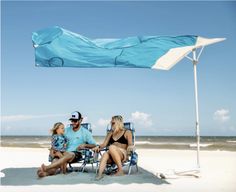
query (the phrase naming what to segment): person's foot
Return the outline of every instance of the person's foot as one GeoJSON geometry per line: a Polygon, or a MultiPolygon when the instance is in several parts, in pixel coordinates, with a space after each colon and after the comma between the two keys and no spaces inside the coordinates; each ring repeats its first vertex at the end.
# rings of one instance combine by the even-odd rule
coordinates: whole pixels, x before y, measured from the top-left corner
{"type": "Polygon", "coordinates": [[[101,180],[104,176],[102,175],[97,175],[95,178],[96,182],[97,181],[101,180]]]}
{"type": "Polygon", "coordinates": [[[62,173],[65,174],[67,174],[67,169],[63,169],[62,173]]]}
{"type": "Polygon", "coordinates": [[[41,178],[47,176],[47,172],[45,172],[40,169],[37,171],[37,174],[40,179],[41,178]]]}
{"type": "Polygon", "coordinates": [[[116,176],[124,176],[125,175],[123,171],[121,170],[122,171],[118,171],[113,175],[116,176]]]}
{"type": "Polygon", "coordinates": [[[41,166],[41,171],[46,172],[47,170],[46,171],[46,167],[43,163],[41,166]]]}
{"type": "Polygon", "coordinates": [[[57,169],[51,169],[47,171],[47,173],[49,176],[54,175],[57,173],[57,169]]]}

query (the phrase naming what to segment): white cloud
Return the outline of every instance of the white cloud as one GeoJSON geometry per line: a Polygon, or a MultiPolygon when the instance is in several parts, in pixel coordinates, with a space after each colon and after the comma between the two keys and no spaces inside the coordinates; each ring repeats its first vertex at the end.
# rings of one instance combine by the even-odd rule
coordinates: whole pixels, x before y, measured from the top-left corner
{"type": "Polygon", "coordinates": [[[15,115],[1,116],[1,121],[4,122],[22,121],[26,120],[37,119],[44,118],[59,117],[64,117],[69,115],[67,114],[49,114],[47,115],[15,115]]]}
{"type": "Polygon", "coordinates": [[[99,126],[105,127],[109,124],[110,120],[108,119],[106,119],[100,118],[97,123],[99,126]]]}
{"type": "Polygon", "coordinates": [[[135,122],[133,123],[138,124],[144,127],[151,127],[153,124],[151,117],[151,115],[149,114],[137,111],[131,114],[131,116],[130,121],[135,122]]]}
{"type": "Polygon", "coordinates": [[[225,109],[222,109],[215,111],[213,117],[213,119],[222,123],[228,121],[230,118],[229,114],[229,110],[225,109]]]}

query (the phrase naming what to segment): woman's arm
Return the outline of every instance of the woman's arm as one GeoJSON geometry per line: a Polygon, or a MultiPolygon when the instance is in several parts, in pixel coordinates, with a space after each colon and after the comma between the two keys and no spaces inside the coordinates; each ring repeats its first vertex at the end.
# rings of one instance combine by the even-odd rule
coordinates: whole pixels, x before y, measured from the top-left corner
{"type": "Polygon", "coordinates": [[[112,132],[109,132],[106,136],[102,144],[99,145],[100,148],[103,148],[107,146],[112,135],[112,132]]]}
{"type": "Polygon", "coordinates": [[[127,149],[128,153],[132,151],[133,151],[134,145],[132,138],[132,132],[128,130],[127,132],[126,130],[125,137],[126,138],[128,142],[128,146],[127,149]]]}
{"type": "Polygon", "coordinates": [[[101,148],[103,148],[107,146],[112,135],[112,132],[109,132],[106,136],[103,142],[103,143],[92,149],[93,151],[98,152],[99,152],[101,148]]]}
{"type": "Polygon", "coordinates": [[[132,132],[129,130],[127,130],[125,134],[125,138],[126,138],[128,142],[128,146],[132,146],[133,145],[132,136],[132,132]]]}

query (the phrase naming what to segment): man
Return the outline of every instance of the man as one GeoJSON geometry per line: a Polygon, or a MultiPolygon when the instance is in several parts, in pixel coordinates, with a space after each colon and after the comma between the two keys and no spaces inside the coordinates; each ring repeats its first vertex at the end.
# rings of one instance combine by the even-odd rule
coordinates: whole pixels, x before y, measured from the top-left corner
{"type": "Polygon", "coordinates": [[[51,164],[47,166],[43,164],[41,166],[37,172],[38,176],[41,177],[52,175],[56,174],[58,168],[60,168],[63,164],[67,163],[71,163],[78,162],[82,157],[81,152],[78,150],[85,149],[90,149],[95,147],[96,143],[92,136],[92,135],[89,130],[88,130],[81,125],[83,118],[80,112],[76,111],[71,114],[71,116],[69,120],[71,121],[71,126],[67,127],[65,130],[65,135],[68,139],[69,141],[66,150],[68,153],[61,158],[59,159],[55,159],[51,164]]]}
{"type": "Polygon", "coordinates": [[[67,127],[65,130],[65,136],[68,138],[69,142],[67,147],[67,151],[71,152],[75,154],[75,158],[72,161],[72,163],[80,160],[82,156],[81,157],[81,152],[79,152],[79,150],[86,149],[90,149],[96,146],[96,143],[92,136],[91,132],[85,128],[81,125],[83,118],[80,112],[76,111],[72,113],[70,119],[69,119],[71,122],[71,126],[67,127]]]}

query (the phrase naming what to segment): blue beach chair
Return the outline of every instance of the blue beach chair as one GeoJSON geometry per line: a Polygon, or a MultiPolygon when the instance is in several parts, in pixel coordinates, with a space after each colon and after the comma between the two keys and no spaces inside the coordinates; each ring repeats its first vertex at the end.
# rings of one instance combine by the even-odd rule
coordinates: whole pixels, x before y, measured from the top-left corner
{"type": "MultiPolygon", "coordinates": [[[[135,151],[135,131],[134,124],[130,122],[125,122],[124,124],[124,128],[131,131],[132,135],[132,140],[134,147],[133,151],[128,155],[128,158],[126,162],[123,162],[122,166],[125,167],[129,166],[128,167],[128,175],[132,174],[131,173],[132,167],[136,167],[136,171],[138,171],[138,155],[135,151]]],[[[109,174],[108,175],[113,173],[116,172],[117,168],[116,164],[107,164],[105,171],[105,174],[109,174]]],[[[107,127],[107,133],[111,131],[112,129],[110,123],[107,127]]],[[[101,150],[100,156],[101,155],[103,154],[101,153],[108,150],[108,147],[104,148],[106,149],[101,150]]],[[[96,173],[97,173],[99,164],[99,161],[97,161],[96,169],[96,173]]]]}

